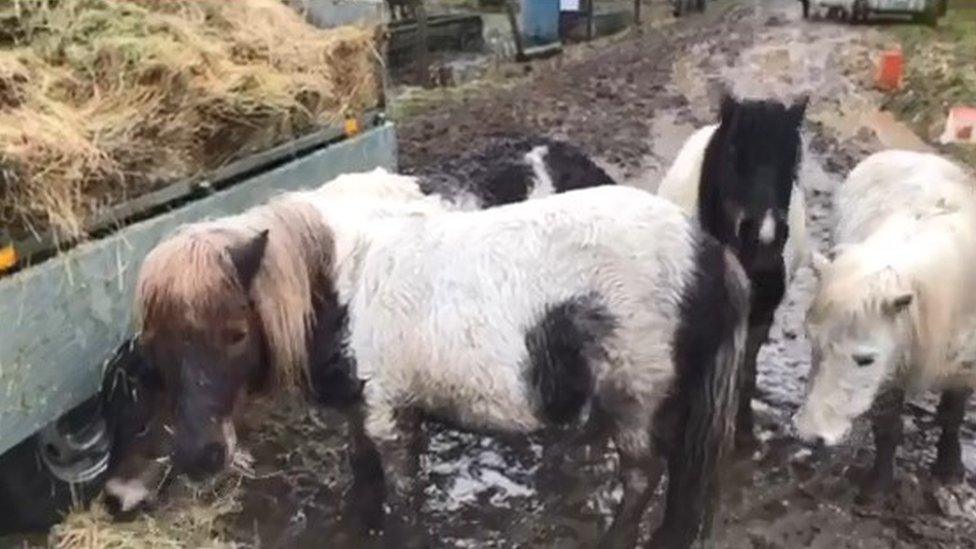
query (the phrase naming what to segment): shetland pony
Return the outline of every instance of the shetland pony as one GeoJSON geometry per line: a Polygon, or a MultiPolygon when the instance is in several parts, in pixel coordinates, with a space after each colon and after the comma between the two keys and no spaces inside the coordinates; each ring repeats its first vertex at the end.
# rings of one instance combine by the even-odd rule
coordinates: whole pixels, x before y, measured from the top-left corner
{"type": "Polygon", "coordinates": [[[696,215],[703,228],[719,241],[733,250],[750,278],[753,290],[739,412],[737,420],[737,444],[744,447],[754,444],[751,400],[755,391],[756,363],[760,347],[766,340],[777,309],[794,274],[808,256],[803,193],[796,181],[801,155],[800,133],[807,102],[805,98],[791,107],[769,101],[740,101],[726,95],[721,103],[719,124],[701,128],[687,140],[660,185],[658,194],[675,202],[690,215],[696,215]]]}
{"type": "MultiPolygon", "coordinates": [[[[604,542],[612,546],[633,546],[639,521],[666,463],[670,477],[664,523],[654,535],[657,543],[687,547],[707,525],[716,487],[717,467],[731,432],[749,302],[748,282],[737,261],[671,204],[637,190],[617,186],[583,190],[478,212],[447,212],[437,198],[383,199],[359,185],[372,174],[345,176],[312,192],[292,194],[243,215],[188,227],[160,245],[146,260],[140,277],[138,301],[143,321],[141,343],[164,382],[165,401],[171,402],[176,463],[202,476],[225,466],[234,444],[233,416],[251,389],[264,383],[306,390],[327,404],[361,403],[353,439],[355,472],[381,470],[392,518],[386,522],[386,537],[401,547],[418,533],[418,420],[430,414],[468,428],[524,433],[577,421],[586,411],[607,416],[620,454],[624,499],[604,542]]],[[[375,500],[367,516],[382,517],[383,500],[375,500]]]]}
{"type": "Polygon", "coordinates": [[[976,184],[962,169],[936,155],[889,150],[871,156],[856,166],[834,197],[836,221],[834,259],[815,256],[820,280],[808,316],[808,329],[813,350],[813,362],[806,399],[793,421],[801,437],[831,445],[842,441],[855,419],[874,406],[875,462],[860,495],[866,498],[885,492],[893,478],[894,456],[902,435],[901,407],[907,393],[934,390],[943,391],[936,418],[942,430],[932,474],[943,482],[960,482],[964,474],[959,437],[967,400],[976,383],[976,213],[976,184]]]}
{"type": "MultiPolygon", "coordinates": [[[[358,400],[361,385],[341,370],[347,366],[333,359],[340,352],[337,329],[344,321],[334,299],[332,261],[345,258],[355,244],[336,239],[302,193],[291,193],[236,216],[184,226],[153,249],[142,264],[136,294],[142,331],[136,342],[134,366],[121,373],[132,398],[116,398],[107,419],[118,426],[113,441],[112,462],[105,488],[107,504],[114,513],[125,514],[147,502],[166,467],[158,465],[172,456],[180,469],[198,478],[223,468],[233,459],[236,440],[233,422],[198,425],[197,419],[236,407],[236,387],[242,378],[251,391],[270,386],[309,388],[317,400],[339,406],[358,400]],[[213,388],[205,399],[181,388],[195,385],[213,388]],[[240,379],[219,382],[214,372],[231,372],[240,379]],[[310,362],[332,364],[329,370],[309,368],[310,362]],[[161,394],[166,387],[175,388],[176,400],[161,394]],[[174,341],[164,336],[157,341],[157,334],[182,334],[174,341]],[[173,437],[174,432],[193,433],[190,437],[173,437]],[[311,371],[318,377],[305,379],[311,371]]],[[[376,217],[387,204],[414,203],[419,210],[442,211],[447,203],[423,195],[415,179],[378,170],[339,177],[331,183],[329,195],[351,207],[336,219],[355,224],[366,203],[376,217]]]]}

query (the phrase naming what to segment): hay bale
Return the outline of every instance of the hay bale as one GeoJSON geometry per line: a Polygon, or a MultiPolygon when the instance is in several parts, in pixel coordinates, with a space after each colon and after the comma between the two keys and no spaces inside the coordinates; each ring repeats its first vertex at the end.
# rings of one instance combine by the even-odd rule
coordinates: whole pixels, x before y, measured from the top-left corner
{"type": "Polygon", "coordinates": [[[219,166],[237,158],[284,142],[376,105],[379,93],[374,29],[352,26],[326,30],[313,27],[278,0],[19,0],[0,13],[0,158],[0,223],[18,232],[51,227],[67,238],[83,237],[85,220],[102,207],[219,166]]]}

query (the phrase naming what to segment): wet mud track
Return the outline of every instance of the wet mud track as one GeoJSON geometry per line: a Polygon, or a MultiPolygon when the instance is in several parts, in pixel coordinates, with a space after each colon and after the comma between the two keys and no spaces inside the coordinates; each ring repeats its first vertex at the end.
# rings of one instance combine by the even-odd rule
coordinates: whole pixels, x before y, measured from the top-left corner
{"type": "MultiPolygon", "coordinates": [[[[533,66],[532,75],[501,91],[454,102],[399,124],[401,165],[405,171],[440,178],[464,179],[477,174],[492,157],[516,149],[525,137],[539,135],[567,139],[595,157],[618,181],[652,190],[685,139],[697,127],[714,120],[714,107],[723,88],[748,96],[776,96],[788,100],[800,94],[810,94],[804,163],[799,179],[807,196],[810,231],[821,249],[828,247],[831,192],[855,163],[882,147],[882,141],[850,114],[876,110],[880,99],[863,90],[855,60],[881,39],[862,28],[801,22],[799,2],[784,0],[754,3],[722,0],[709,5],[709,13],[660,29],[652,29],[533,66]]],[[[976,498],[972,483],[949,490],[932,485],[926,471],[935,454],[934,399],[930,396],[912,403],[906,416],[906,439],[898,455],[898,483],[885,501],[865,506],[855,505],[856,484],[872,456],[869,429],[863,424],[849,443],[828,453],[815,453],[792,439],[787,425],[803,394],[810,357],[801,322],[814,280],[804,269],[790,290],[768,343],[760,354],[757,409],[762,446],[754,455],[741,458],[730,472],[715,540],[716,547],[976,547],[976,498]]],[[[596,448],[557,461],[546,457],[546,437],[507,441],[429,423],[423,463],[428,501],[423,513],[438,547],[591,547],[608,522],[620,497],[613,448],[596,448]]],[[[363,540],[337,537],[336,517],[350,481],[345,463],[342,420],[319,410],[277,411],[271,424],[253,435],[257,478],[247,480],[242,510],[232,518],[238,540],[269,546],[319,546],[325,538],[354,548],[370,544],[363,540]]],[[[975,411],[972,407],[962,436],[970,482],[976,472],[975,411]]],[[[645,537],[661,515],[656,503],[641,526],[645,537]]]]}

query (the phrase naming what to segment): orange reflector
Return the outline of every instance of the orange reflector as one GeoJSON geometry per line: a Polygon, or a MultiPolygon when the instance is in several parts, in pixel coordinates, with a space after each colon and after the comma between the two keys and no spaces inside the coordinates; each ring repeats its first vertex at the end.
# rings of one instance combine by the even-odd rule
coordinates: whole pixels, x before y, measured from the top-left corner
{"type": "Polygon", "coordinates": [[[15,248],[11,245],[0,247],[0,272],[8,270],[16,265],[18,257],[15,248]]]}
{"type": "Polygon", "coordinates": [[[345,120],[344,129],[346,137],[350,137],[356,135],[360,132],[360,128],[358,120],[355,118],[349,118],[345,120]]]}
{"type": "Polygon", "coordinates": [[[904,65],[903,55],[900,49],[893,49],[882,53],[880,64],[876,80],[877,87],[886,91],[893,91],[898,89],[902,86],[902,81],[904,65]]]}

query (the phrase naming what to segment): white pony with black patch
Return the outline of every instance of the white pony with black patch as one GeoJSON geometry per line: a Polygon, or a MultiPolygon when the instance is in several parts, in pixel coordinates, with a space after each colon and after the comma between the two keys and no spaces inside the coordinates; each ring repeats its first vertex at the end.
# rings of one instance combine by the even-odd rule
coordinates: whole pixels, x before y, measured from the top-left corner
{"type": "Polygon", "coordinates": [[[417,179],[424,193],[444,198],[453,210],[475,210],[540,198],[572,190],[607,185],[616,185],[615,181],[580,148],[564,141],[541,137],[506,139],[482,149],[473,150],[458,158],[425,167],[417,179]]]}
{"type": "MultiPolygon", "coordinates": [[[[218,448],[221,459],[232,454],[233,444],[210,426],[233,425],[234,409],[248,405],[251,387],[304,390],[321,403],[341,407],[356,402],[353,468],[359,487],[385,483],[394,518],[416,527],[418,516],[417,442],[419,418],[429,414],[469,428],[521,433],[575,422],[585,410],[604,417],[620,453],[624,500],[605,539],[612,546],[633,546],[640,520],[667,460],[670,481],[665,519],[654,540],[687,547],[707,525],[716,497],[718,467],[731,431],[748,307],[748,286],[738,262],[671,204],[635,189],[606,186],[475,212],[449,212],[453,204],[422,192],[416,178],[376,171],[342,176],[317,190],[288,194],[244,214],[188,227],[171,236],[141,269],[143,307],[167,299],[166,319],[200,318],[199,306],[220,307],[232,296],[249,324],[244,340],[228,318],[203,321],[198,328],[228,339],[235,357],[241,354],[240,341],[265,342],[266,349],[246,355],[259,363],[248,376],[235,371],[236,360],[197,359],[208,374],[207,383],[153,383],[138,406],[137,444],[120,457],[128,465],[111,486],[120,511],[132,510],[149,496],[139,464],[168,452],[174,439],[186,448],[218,448]],[[235,405],[194,426],[192,414],[164,429],[171,413],[150,404],[212,398],[216,388],[235,405]],[[203,245],[214,253],[186,255],[203,245]]],[[[155,353],[146,368],[150,378],[183,379],[188,364],[166,351],[155,353]]],[[[355,512],[371,526],[382,526],[383,500],[371,499],[355,512]]],[[[178,341],[182,333],[158,324],[150,342],[178,341]]],[[[388,538],[399,546],[408,545],[397,520],[386,521],[388,538]]],[[[226,462],[205,451],[206,473],[226,462]]],[[[202,343],[221,343],[204,336],[202,343]]]]}
{"type": "Polygon", "coordinates": [[[751,400],[755,390],[756,361],[760,347],[766,340],[776,312],[795,273],[809,259],[803,192],[796,182],[802,147],[800,134],[807,102],[805,98],[791,107],[772,101],[739,100],[726,95],[721,102],[720,123],[701,128],[686,141],[659,187],[658,194],[679,205],[687,214],[696,216],[704,229],[734,252],[750,278],[752,291],[749,334],[742,377],[743,389],[737,424],[737,444],[743,447],[755,445],[751,400]]]}
{"type": "MultiPolygon", "coordinates": [[[[418,467],[421,418],[431,415],[465,428],[522,434],[576,421],[587,407],[605,416],[620,454],[624,499],[603,542],[612,547],[633,547],[639,522],[667,461],[669,484],[664,522],[655,535],[655,543],[679,547],[689,546],[708,523],[717,485],[717,468],[731,434],[736,405],[736,377],[742,355],[748,309],[748,281],[734,257],[688,220],[676,206],[639,190],[615,186],[583,190],[476,212],[427,213],[408,203],[400,216],[386,209],[365,224],[373,209],[365,202],[360,209],[337,199],[329,184],[311,198],[330,227],[337,245],[334,277],[339,302],[349,315],[343,338],[344,362],[355,364],[355,374],[365,381],[362,428],[354,438],[356,471],[382,470],[391,512],[385,523],[386,536],[401,546],[424,539],[418,509],[422,508],[418,467]]],[[[362,515],[382,518],[382,501],[377,499],[362,515]]]]}
{"type": "Polygon", "coordinates": [[[873,416],[876,453],[873,471],[861,493],[865,498],[884,492],[892,482],[894,455],[902,436],[901,408],[906,395],[929,390],[943,391],[937,419],[942,429],[933,474],[944,482],[956,482],[964,476],[958,432],[965,413],[966,401],[976,383],[976,249],[976,183],[961,168],[935,155],[904,151],[887,151],[870,156],[854,169],[835,195],[836,232],[833,260],[817,256],[815,263],[820,278],[815,298],[808,313],[808,329],[813,351],[813,363],[806,398],[794,421],[801,438],[833,446],[843,440],[855,419],[875,407],[873,416]]]}

